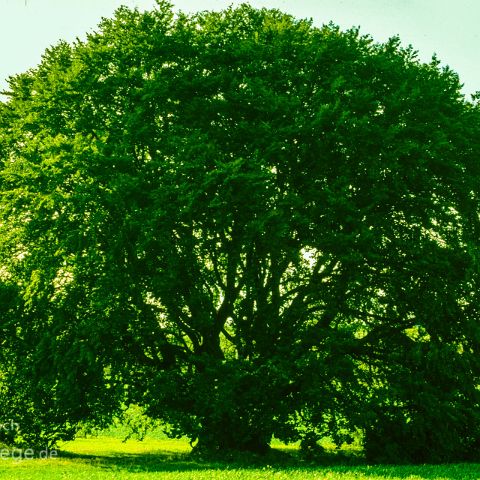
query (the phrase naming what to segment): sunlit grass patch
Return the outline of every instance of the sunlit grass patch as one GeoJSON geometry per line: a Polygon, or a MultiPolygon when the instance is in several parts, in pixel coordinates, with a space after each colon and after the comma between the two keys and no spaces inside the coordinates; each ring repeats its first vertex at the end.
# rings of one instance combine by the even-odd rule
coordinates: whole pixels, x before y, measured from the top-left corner
{"type": "Polygon", "coordinates": [[[132,439],[124,441],[120,438],[105,436],[99,436],[88,438],[79,438],[73,441],[67,442],[60,445],[60,450],[80,455],[108,456],[111,455],[144,455],[160,453],[172,453],[177,454],[190,452],[191,448],[187,440],[165,439],[160,440],[150,438],[145,441],[140,441],[132,439]]]}
{"type": "Polygon", "coordinates": [[[274,450],[271,456],[262,457],[244,455],[228,462],[220,457],[214,460],[198,458],[189,454],[191,449],[187,440],[172,440],[157,434],[157,438],[147,437],[144,441],[132,440],[122,441],[121,436],[100,435],[96,437],[80,438],[60,445],[58,458],[49,459],[17,460],[0,460],[0,479],[13,480],[149,480],[157,479],[168,480],[301,480],[305,479],[320,480],[480,480],[480,464],[406,466],[342,464],[342,460],[348,460],[348,451],[342,450],[337,454],[328,454],[329,444],[326,440],[323,446],[328,451],[320,463],[302,461],[296,454],[297,445],[285,446],[275,439],[273,443],[274,450]]]}

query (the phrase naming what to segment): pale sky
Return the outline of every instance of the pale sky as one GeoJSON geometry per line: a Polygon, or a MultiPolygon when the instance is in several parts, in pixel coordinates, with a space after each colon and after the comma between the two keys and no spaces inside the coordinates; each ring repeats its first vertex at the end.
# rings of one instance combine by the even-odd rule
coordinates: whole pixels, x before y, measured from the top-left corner
{"type": "MultiPolygon", "coordinates": [[[[464,86],[464,93],[470,94],[480,89],[480,0],[250,0],[250,4],[256,7],[278,8],[299,18],[313,18],[314,24],[319,26],[332,21],[344,28],[360,25],[362,33],[371,34],[376,41],[383,41],[395,34],[399,34],[404,45],[412,44],[419,52],[421,60],[428,61],[435,52],[443,64],[447,64],[459,74],[464,86]]],[[[116,8],[122,4],[142,9],[155,7],[155,0],[0,0],[0,91],[6,87],[6,78],[10,75],[24,71],[38,64],[43,50],[62,39],[72,42],[77,37],[83,38],[85,33],[95,29],[102,16],[110,17],[116,8]]],[[[176,10],[190,11],[219,9],[244,2],[237,0],[172,0],[176,10]]]]}

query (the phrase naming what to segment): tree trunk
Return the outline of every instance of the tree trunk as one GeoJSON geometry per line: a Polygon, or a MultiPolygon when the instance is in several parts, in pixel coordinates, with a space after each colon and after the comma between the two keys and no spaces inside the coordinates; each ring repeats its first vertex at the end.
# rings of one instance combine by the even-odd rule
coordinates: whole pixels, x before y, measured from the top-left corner
{"type": "Polygon", "coordinates": [[[235,451],[240,452],[250,452],[260,454],[265,454],[269,452],[270,446],[271,434],[269,434],[261,428],[250,426],[238,418],[233,419],[228,415],[224,414],[221,419],[209,420],[204,420],[202,430],[199,436],[198,441],[194,448],[194,452],[200,452],[203,454],[212,454],[235,451]]]}

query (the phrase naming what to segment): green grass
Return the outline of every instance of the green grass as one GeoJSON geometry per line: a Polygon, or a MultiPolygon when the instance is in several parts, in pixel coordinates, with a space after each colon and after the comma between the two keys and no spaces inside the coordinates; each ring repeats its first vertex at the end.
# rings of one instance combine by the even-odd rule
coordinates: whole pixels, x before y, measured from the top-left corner
{"type": "Polygon", "coordinates": [[[59,458],[51,459],[14,460],[0,460],[0,479],[37,480],[43,479],[62,480],[72,479],[87,480],[151,480],[155,479],[176,480],[252,480],[256,479],[293,480],[311,479],[340,480],[420,480],[424,479],[447,480],[480,480],[480,464],[433,465],[419,466],[372,466],[356,464],[353,457],[326,456],[324,464],[311,465],[287,455],[285,451],[279,448],[267,459],[251,456],[235,462],[211,461],[194,458],[189,454],[190,448],[187,441],[161,438],[147,438],[143,443],[132,439],[125,442],[114,436],[100,436],[92,438],[81,438],[61,445],[59,458]]]}

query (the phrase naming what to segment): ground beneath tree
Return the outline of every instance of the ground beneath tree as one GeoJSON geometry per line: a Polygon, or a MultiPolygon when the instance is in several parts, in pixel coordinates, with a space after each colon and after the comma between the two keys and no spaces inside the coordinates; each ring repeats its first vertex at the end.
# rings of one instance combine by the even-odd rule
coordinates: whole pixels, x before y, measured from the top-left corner
{"type": "Polygon", "coordinates": [[[344,480],[414,480],[478,480],[480,476],[480,464],[435,465],[415,466],[370,466],[354,462],[352,455],[325,455],[322,462],[312,463],[298,460],[295,448],[286,448],[275,445],[273,455],[265,457],[246,455],[227,461],[202,459],[190,455],[190,448],[187,441],[148,438],[144,441],[130,440],[124,442],[119,438],[104,436],[88,438],[82,438],[63,444],[60,449],[58,458],[46,460],[0,460],[0,479],[11,479],[34,480],[47,479],[104,480],[108,479],[143,480],[158,479],[160,473],[162,479],[173,480],[228,480],[233,479],[252,480],[262,479],[291,480],[315,479],[344,480]]]}

